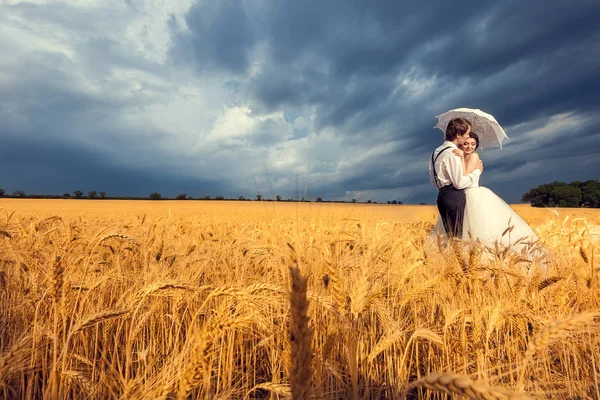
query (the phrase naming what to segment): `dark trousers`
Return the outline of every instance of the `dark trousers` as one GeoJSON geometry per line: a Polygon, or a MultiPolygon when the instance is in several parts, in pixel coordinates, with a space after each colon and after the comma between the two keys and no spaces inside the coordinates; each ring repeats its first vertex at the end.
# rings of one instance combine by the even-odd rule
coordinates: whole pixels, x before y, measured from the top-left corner
{"type": "Polygon", "coordinates": [[[466,202],[466,196],[464,190],[457,189],[452,185],[451,185],[440,188],[437,199],[437,205],[448,237],[455,237],[462,238],[464,213],[466,202]]]}

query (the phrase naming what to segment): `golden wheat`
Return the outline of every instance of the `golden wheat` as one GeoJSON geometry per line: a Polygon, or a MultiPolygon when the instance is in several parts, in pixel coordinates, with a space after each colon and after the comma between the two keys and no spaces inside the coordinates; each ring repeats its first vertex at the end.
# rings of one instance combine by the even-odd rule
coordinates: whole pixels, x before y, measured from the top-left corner
{"type": "Polygon", "coordinates": [[[537,229],[547,259],[511,254],[507,248],[486,249],[479,244],[459,241],[448,247],[430,237],[436,209],[429,206],[404,206],[262,202],[142,202],[8,201],[0,198],[0,228],[0,261],[0,321],[4,331],[0,343],[0,398],[172,399],[177,398],[267,398],[312,397],[327,400],[350,398],[401,398],[408,389],[442,391],[484,398],[525,397],[525,392],[548,398],[597,398],[600,332],[593,321],[600,304],[595,275],[600,243],[600,216],[596,210],[561,210],[558,218],[551,211],[519,205],[515,207],[537,229]],[[436,371],[450,371],[445,375],[431,375],[436,371]]]}

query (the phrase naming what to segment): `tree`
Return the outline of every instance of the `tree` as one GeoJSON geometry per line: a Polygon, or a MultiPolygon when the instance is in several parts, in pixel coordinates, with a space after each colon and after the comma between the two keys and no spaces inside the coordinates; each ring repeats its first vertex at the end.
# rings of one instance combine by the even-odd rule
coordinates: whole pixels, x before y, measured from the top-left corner
{"type": "Polygon", "coordinates": [[[88,198],[90,199],[94,199],[96,197],[97,193],[97,191],[89,191],[88,194],[88,198]]]}
{"type": "Polygon", "coordinates": [[[106,195],[106,192],[102,191],[99,192],[101,199],[105,199],[106,195]]]}
{"type": "Polygon", "coordinates": [[[245,200],[245,197],[244,196],[240,196],[239,195],[238,200],[243,201],[245,200]]]}
{"type": "Polygon", "coordinates": [[[261,194],[257,194],[256,199],[258,200],[256,201],[261,201],[262,197],[262,195],[261,194]]]}
{"type": "Polygon", "coordinates": [[[187,198],[187,194],[183,193],[180,194],[175,197],[175,200],[185,200],[187,198]]]}
{"type": "Polygon", "coordinates": [[[589,207],[600,208],[600,181],[596,180],[589,180],[584,182],[573,182],[569,183],[559,182],[554,182],[547,184],[543,184],[530,190],[522,195],[522,201],[531,203],[532,207],[589,207]]]}
{"type": "Polygon", "coordinates": [[[63,193],[62,197],[66,199],[66,198],[70,198],[70,194],[68,193],[63,193]]]}
{"type": "Polygon", "coordinates": [[[0,197],[4,196],[5,194],[5,190],[1,188],[0,189],[0,197]]]}
{"type": "Polygon", "coordinates": [[[26,196],[25,192],[21,190],[15,190],[12,195],[13,197],[17,197],[21,198],[26,196]]]}
{"type": "Polygon", "coordinates": [[[162,195],[160,193],[156,192],[152,192],[149,196],[150,199],[153,200],[158,200],[162,198],[162,195]]]}
{"type": "Polygon", "coordinates": [[[203,199],[206,200],[210,200],[211,198],[211,196],[204,196],[203,199]]]}
{"type": "Polygon", "coordinates": [[[81,190],[77,190],[73,192],[74,196],[76,199],[80,199],[83,195],[83,192],[81,190]]]}
{"type": "Polygon", "coordinates": [[[350,201],[353,203],[356,203],[357,201],[358,200],[354,198],[350,201]]]}
{"type": "Polygon", "coordinates": [[[282,197],[279,195],[277,195],[276,198],[277,201],[281,201],[282,197]]]}
{"type": "Polygon", "coordinates": [[[393,204],[397,204],[399,203],[395,200],[394,200],[390,203],[393,204]]]}
{"type": "Polygon", "coordinates": [[[596,208],[600,208],[600,181],[589,180],[584,182],[579,185],[582,195],[581,206],[584,207],[596,208]]]}
{"type": "Polygon", "coordinates": [[[318,202],[322,202],[324,200],[320,197],[317,197],[316,201],[318,202]]]}
{"type": "Polygon", "coordinates": [[[370,204],[372,203],[372,200],[368,200],[367,203],[370,204]]]}
{"type": "Polygon", "coordinates": [[[217,196],[216,195],[215,200],[224,200],[224,197],[222,196],[217,196]]]}
{"type": "Polygon", "coordinates": [[[582,199],[582,195],[581,190],[577,187],[566,185],[562,186],[562,185],[553,188],[551,192],[551,201],[556,204],[560,207],[579,207],[582,199]]]}

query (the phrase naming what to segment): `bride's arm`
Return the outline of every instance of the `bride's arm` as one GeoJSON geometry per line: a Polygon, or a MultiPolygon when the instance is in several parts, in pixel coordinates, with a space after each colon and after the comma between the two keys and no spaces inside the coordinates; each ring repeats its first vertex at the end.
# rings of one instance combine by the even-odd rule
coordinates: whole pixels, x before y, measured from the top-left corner
{"type": "Polygon", "coordinates": [[[474,152],[465,160],[464,161],[464,175],[468,175],[474,171],[477,167],[480,160],[480,158],[478,154],[474,152]]]}
{"type": "Polygon", "coordinates": [[[463,151],[459,149],[455,149],[454,148],[453,153],[461,159],[461,162],[463,166],[463,175],[468,175],[467,171],[466,173],[467,165],[463,151]]]}

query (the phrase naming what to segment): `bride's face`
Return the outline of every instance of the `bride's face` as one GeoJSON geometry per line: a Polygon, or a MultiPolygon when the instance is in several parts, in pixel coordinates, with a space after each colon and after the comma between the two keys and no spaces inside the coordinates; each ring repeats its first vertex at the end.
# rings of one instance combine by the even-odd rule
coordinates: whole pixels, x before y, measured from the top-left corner
{"type": "Polygon", "coordinates": [[[476,140],[473,138],[468,138],[462,145],[462,150],[463,150],[465,154],[470,154],[474,152],[476,148],[476,140]]]}

